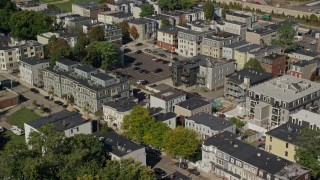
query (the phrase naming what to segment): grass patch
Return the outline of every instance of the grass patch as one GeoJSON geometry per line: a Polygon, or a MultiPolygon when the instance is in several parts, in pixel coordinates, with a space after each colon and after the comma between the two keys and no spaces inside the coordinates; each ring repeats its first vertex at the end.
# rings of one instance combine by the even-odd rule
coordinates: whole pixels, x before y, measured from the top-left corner
{"type": "MultiPolygon", "coordinates": [[[[87,2],[83,0],[70,0],[67,2],[57,3],[53,5],[57,7],[60,9],[67,11],[72,11],[72,4],[74,3],[83,2],[87,2]]],[[[91,0],[91,2],[95,2],[98,3],[102,1],[100,0],[91,0]]],[[[48,0],[44,0],[46,1],[48,0]]],[[[89,0],[88,2],[90,2],[89,0]]]]}
{"type": "Polygon", "coordinates": [[[32,110],[25,107],[21,109],[14,113],[9,117],[7,122],[12,125],[14,125],[18,126],[18,127],[23,129],[24,127],[24,123],[27,122],[40,118],[41,116],[36,113],[32,110]]]}
{"type": "Polygon", "coordinates": [[[19,135],[14,134],[11,130],[7,130],[5,133],[5,135],[7,135],[9,139],[7,140],[11,141],[15,141],[18,142],[25,143],[25,135],[17,136],[19,135]]]}

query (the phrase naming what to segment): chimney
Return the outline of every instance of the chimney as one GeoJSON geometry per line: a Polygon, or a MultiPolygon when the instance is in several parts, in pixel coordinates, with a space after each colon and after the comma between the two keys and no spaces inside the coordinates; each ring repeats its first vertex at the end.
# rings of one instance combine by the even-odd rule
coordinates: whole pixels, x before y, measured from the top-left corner
{"type": "Polygon", "coordinates": [[[66,127],[66,121],[64,119],[62,122],[63,127],[66,127]]]}
{"type": "Polygon", "coordinates": [[[232,141],[230,141],[230,144],[233,145],[235,143],[232,141]]]}
{"type": "Polygon", "coordinates": [[[261,155],[261,153],[257,153],[257,156],[260,157],[261,155]]]}
{"type": "Polygon", "coordinates": [[[172,173],[170,176],[170,179],[174,179],[175,177],[174,173],[173,175],[172,173]]]}

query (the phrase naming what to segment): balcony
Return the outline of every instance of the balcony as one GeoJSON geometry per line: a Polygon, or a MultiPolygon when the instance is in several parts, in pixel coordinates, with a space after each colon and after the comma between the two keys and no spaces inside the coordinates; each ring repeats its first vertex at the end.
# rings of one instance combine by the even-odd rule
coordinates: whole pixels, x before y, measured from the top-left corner
{"type": "Polygon", "coordinates": [[[181,82],[185,83],[189,83],[190,79],[189,81],[189,78],[182,77],[181,80],[181,82]]]}
{"type": "Polygon", "coordinates": [[[204,75],[197,73],[197,78],[204,79],[206,78],[206,75],[204,75]]]}
{"type": "Polygon", "coordinates": [[[190,76],[189,72],[181,72],[181,76],[184,76],[189,77],[190,76]]]}

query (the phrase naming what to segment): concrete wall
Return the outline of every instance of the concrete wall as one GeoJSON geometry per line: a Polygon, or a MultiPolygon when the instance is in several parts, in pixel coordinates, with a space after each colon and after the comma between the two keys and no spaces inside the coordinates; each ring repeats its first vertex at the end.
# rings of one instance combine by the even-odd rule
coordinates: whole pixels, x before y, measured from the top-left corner
{"type": "Polygon", "coordinates": [[[122,157],[121,159],[127,159],[131,158],[136,161],[140,161],[142,164],[143,165],[145,166],[146,164],[146,155],[145,148],[141,148],[141,149],[134,151],[133,151],[130,153],[122,157]]]}
{"type": "Polygon", "coordinates": [[[265,149],[266,151],[271,153],[275,155],[288,160],[292,162],[295,162],[294,157],[296,152],[295,151],[296,146],[288,142],[288,148],[286,148],[286,144],[287,142],[271,136],[267,134],[266,136],[265,149]],[[288,152],[288,156],[285,156],[285,152],[288,152]]]}
{"type": "Polygon", "coordinates": [[[64,131],[66,136],[67,137],[71,137],[77,134],[92,134],[92,125],[91,121],[89,121],[79,126],[77,126],[75,127],[64,131]]]}

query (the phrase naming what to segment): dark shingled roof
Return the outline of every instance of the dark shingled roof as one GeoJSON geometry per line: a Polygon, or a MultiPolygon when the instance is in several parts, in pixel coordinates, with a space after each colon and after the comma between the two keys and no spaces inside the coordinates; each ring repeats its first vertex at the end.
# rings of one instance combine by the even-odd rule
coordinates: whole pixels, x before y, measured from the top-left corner
{"type": "MultiPolygon", "coordinates": [[[[209,146],[215,146],[218,150],[228,154],[233,157],[250,164],[256,167],[273,175],[280,171],[286,166],[292,164],[292,163],[282,158],[280,158],[263,150],[260,149],[236,139],[236,135],[226,131],[219,134],[213,136],[204,141],[204,145],[209,146]]],[[[261,178],[266,179],[266,176],[261,178]]]]}
{"type": "Polygon", "coordinates": [[[90,75],[92,76],[105,81],[112,79],[113,79],[115,78],[105,73],[98,72],[98,73],[90,75]]]}
{"type": "Polygon", "coordinates": [[[309,60],[302,60],[300,61],[295,62],[291,65],[302,67],[304,67],[311,64],[315,64],[316,67],[318,65],[316,64],[317,62],[312,60],[308,61],[309,60]]]}
{"type": "Polygon", "coordinates": [[[297,138],[298,138],[302,129],[304,129],[304,127],[294,124],[290,123],[286,123],[286,124],[281,125],[278,127],[267,132],[266,133],[266,134],[284,141],[287,142],[294,144],[297,142],[297,138]]]}
{"type": "Polygon", "coordinates": [[[86,64],[78,64],[80,65],[74,68],[77,69],[78,69],[85,72],[89,72],[96,71],[96,68],[94,68],[90,65],[86,64]]]}
{"type": "Polygon", "coordinates": [[[48,59],[40,59],[36,57],[30,57],[28,58],[22,58],[20,61],[30,65],[36,65],[42,63],[48,63],[51,61],[48,59]]]}
{"type": "Polygon", "coordinates": [[[70,60],[71,59],[60,59],[62,60],[58,60],[58,62],[67,66],[78,64],[78,62],[70,60]]]}
{"type": "Polygon", "coordinates": [[[176,105],[182,107],[189,110],[193,110],[206,105],[210,104],[209,102],[202,99],[200,98],[195,97],[191,98],[185,101],[181,102],[178,104],[176,105]]]}
{"type": "Polygon", "coordinates": [[[191,178],[176,171],[174,173],[170,174],[167,176],[162,179],[164,180],[191,180],[191,178]]]}
{"type": "Polygon", "coordinates": [[[158,29],[158,31],[163,32],[169,34],[177,35],[179,30],[181,29],[175,26],[168,26],[166,27],[165,27],[158,29]]]}
{"type": "Polygon", "coordinates": [[[248,18],[252,16],[247,15],[234,12],[228,12],[225,14],[229,15],[236,16],[244,18],[248,18]]]}
{"type": "Polygon", "coordinates": [[[273,64],[273,62],[274,60],[284,56],[286,55],[276,54],[278,53],[272,53],[274,54],[269,54],[269,55],[262,58],[261,62],[267,64],[273,64]]]}
{"type": "Polygon", "coordinates": [[[159,113],[152,116],[154,117],[156,121],[164,121],[168,120],[177,116],[176,114],[172,112],[167,112],[169,113],[159,113]]]}
{"type": "Polygon", "coordinates": [[[232,43],[224,46],[224,47],[233,49],[236,48],[244,46],[246,46],[250,45],[248,42],[244,41],[240,41],[238,42],[232,43]]]}
{"type": "Polygon", "coordinates": [[[119,112],[125,112],[130,111],[133,107],[137,105],[137,103],[131,99],[123,99],[116,101],[112,101],[104,103],[104,107],[105,106],[111,107],[115,109],[119,112]]]}
{"type": "Polygon", "coordinates": [[[174,89],[169,89],[165,90],[161,92],[157,93],[152,96],[154,96],[161,99],[169,100],[176,97],[183,95],[185,95],[185,92],[176,90],[174,89]]]}
{"type": "Polygon", "coordinates": [[[202,112],[191,116],[185,119],[192,120],[197,124],[201,124],[206,126],[213,130],[222,130],[226,128],[234,125],[234,124],[228,121],[217,117],[207,113],[202,112]]]}
{"type": "Polygon", "coordinates": [[[53,114],[49,117],[43,117],[39,119],[33,121],[27,122],[25,123],[36,129],[38,129],[46,125],[50,124],[54,124],[54,130],[58,131],[62,131],[76,127],[83,124],[87,123],[88,121],[82,118],[81,114],[80,114],[77,112],[72,112],[65,110],[63,110],[61,111],[53,114]]]}
{"type": "Polygon", "coordinates": [[[274,76],[270,73],[266,72],[258,72],[256,69],[252,68],[246,68],[233,74],[228,76],[228,80],[233,82],[237,84],[241,84],[244,82],[244,78],[247,77],[251,78],[250,79],[250,85],[254,85],[254,84],[268,80],[272,78],[274,76]]]}
{"type": "Polygon", "coordinates": [[[315,51],[307,50],[299,50],[295,52],[295,53],[308,56],[313,57],[315,57],[319,55],[319,53],[315,51]]]}
{"type": "Polygon", "coordinates": [[[134,16],[130,13],[126,13],[122,11],[120,12],[116,12],[108,14],[106,14],[106,15],[119,18],[124,18],[134,16]]]}
{"type": "Polygon", "coordinates": [[[102,139],[104,143],[104,148],[106,151],[111,153],[119,157],[122,157],[134,151],[144,148],[143,146],[137,144],[121,135],[118,134],[114,132],[108,132],[106,133],[95,133],[94,135],[102,139]]]}

